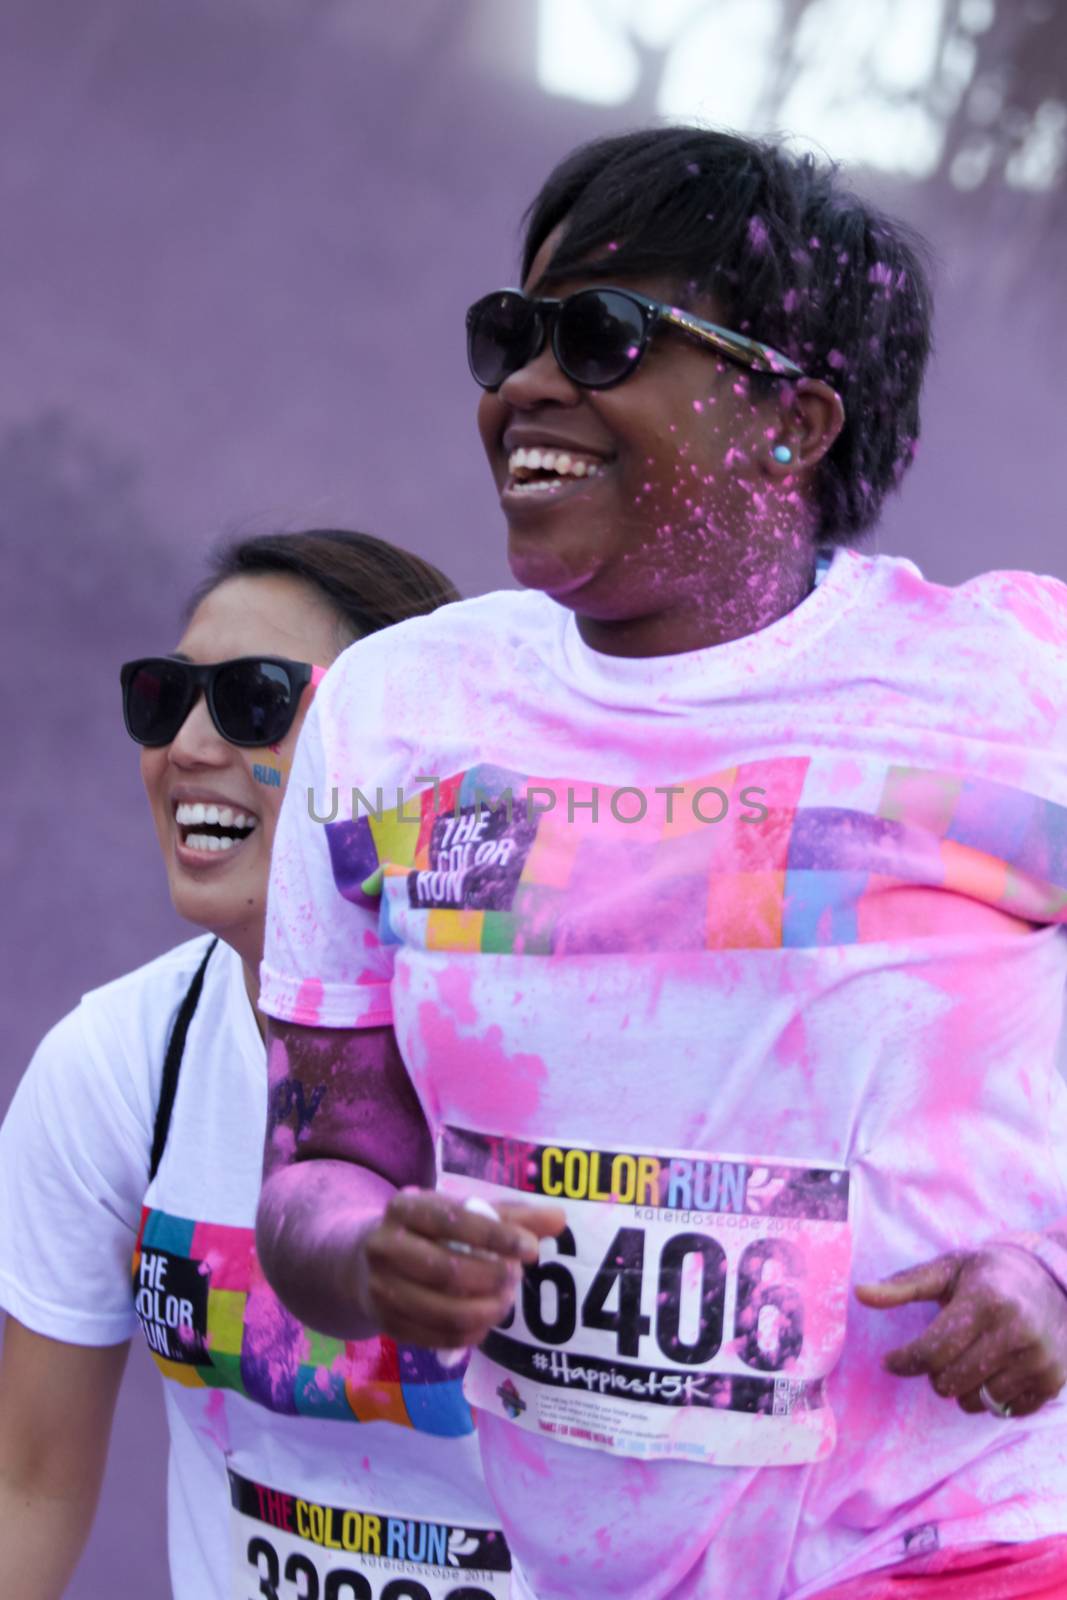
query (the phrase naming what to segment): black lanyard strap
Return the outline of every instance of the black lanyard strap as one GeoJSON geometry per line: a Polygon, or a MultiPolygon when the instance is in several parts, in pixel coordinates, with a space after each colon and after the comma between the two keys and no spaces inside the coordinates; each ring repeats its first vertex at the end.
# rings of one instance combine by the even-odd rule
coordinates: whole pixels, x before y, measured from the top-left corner
{"type": "Polygon", "coordinates": [[[148,1181],[152,1181],[157,1172],[165,1147],[174,1106],[187,1033],[201,995],[207,966],[219,940],[213,938],[191,982],[179,1008],[168,1043],[163,1067],[160,1096],[157,1108],[152,1143],[148,1181]]]}

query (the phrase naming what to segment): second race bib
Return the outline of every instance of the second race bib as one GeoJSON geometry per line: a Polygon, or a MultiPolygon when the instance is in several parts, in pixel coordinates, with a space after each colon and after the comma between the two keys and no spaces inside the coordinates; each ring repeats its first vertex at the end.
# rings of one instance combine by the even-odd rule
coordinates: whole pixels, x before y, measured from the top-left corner
{"type": "Polygon", "coordinates": [[[542,1248],[542,1264],[526,1270],[515,1309],[470,1360],[465,1389],[472,1405],[560,1441],[646,1459],[681,1459],[729,1466],[792,1465],[822,1458],[834,1447],[835,1427],[824,1386],[843,1344],[850,1267],[849,1174],[845,1167],[703,1152],[604,1151],[571,1144],[538,1144],[446,1125],[439,1140],[438,1167],[442,1191],[500,1202],[550,1200],[566,1208],[567,1228],[542,1248]]]}
{"type": "Polygon", "coordinates": [[[511,1557],[500,1529],[464,1527],[404,1515],[326,1505],[243,1477],[229,1470],[232,1510],[232,1600],[417,1600],[507,1600],[510,1590],[511,1557]]]}

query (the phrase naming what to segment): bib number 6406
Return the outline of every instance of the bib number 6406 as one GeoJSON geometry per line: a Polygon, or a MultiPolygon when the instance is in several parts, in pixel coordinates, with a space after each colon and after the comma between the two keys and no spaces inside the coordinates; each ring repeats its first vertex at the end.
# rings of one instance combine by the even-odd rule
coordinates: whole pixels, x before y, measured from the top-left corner
{"type": "MultiPolygon", "coordinates": [[[[716,1240],[702,1233],[679,1233],[664,1240],[656,1267],[655,1317],[643,1310],[646,1270],[646,1234],[641,1228],[625,1227],[618,1229],[578,1308],[578,1287],[566,1260],[577,1256],[574,1234],[566,1227],[556,1240],[557,1258],[525,1270],[521,1294],[522,1316],[532,1337],[543,1344],[561,1346],[573,1341],[579,1327],[614,1334],[618,1357],[639,1357],[642,1339],[653,1333],[660,1352],[671,1363],[688,1366],[705,1365],[722,1346],[727,1292],[727,1256],[716,1240]]],[[[756,1370],[777,1371],[798,1356],[803,1344],[804,1312],[797,1284],[803,1270],[799,1253],[789,1241],[779,1238],[750,1240],[738,1263],[733,1337],[739,1359],[756,1370]]],[[[512,1325],[514,1310],[501,1326],[512,1325]]]]}

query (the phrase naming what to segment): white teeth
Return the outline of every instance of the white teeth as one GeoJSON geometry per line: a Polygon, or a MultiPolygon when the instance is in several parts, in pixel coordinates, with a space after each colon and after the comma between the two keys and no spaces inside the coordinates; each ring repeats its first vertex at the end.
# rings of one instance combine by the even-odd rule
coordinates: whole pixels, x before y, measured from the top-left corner
{"type": "Polygon", "coordinates": [[[222,837],[194,832],[190,832],[184,842],[187,847],[197,851],[211,853],[230,850],[241,841],[228,837],[222,837]]]}
{"type": "Polygon", "coordinates": [[[175,820],[178,825],[185,828],[214,824],[222,827],[242,829],[251,829],[255,827],[257,819],[253,814],[248,814],[225,805],[198,803],[179,803],[175,809],[175,820]]]}
{"type": "Polygon", "coordinates": [[[551,449],[519,448],[509,453],[508,462],[509,474],[514,478],[516,474],[537,471],[551,472],[560,476],[591,477],[599,475],[603,469],[602,464],[594,459],[578,457],[567,452],[551,449]]]}
{"type": "Polygon", "coordinates": [[[534,495],[548,496],[560,491],[562,484],[562,479],[548,479],[516,482],[510,485],[510,492],[529,496],[534,495]]]}

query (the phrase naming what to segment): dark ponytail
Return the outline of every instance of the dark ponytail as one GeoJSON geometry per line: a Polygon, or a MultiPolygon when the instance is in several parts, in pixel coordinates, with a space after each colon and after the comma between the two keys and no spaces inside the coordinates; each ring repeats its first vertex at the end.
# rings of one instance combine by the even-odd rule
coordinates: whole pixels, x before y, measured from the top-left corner
{"type": "Polygon", "coordinates": [[[298,532],[253,536],[224,544],[212,555],[209,575],[195,591],[186,608],[187,620],[206,596],[230,578],[277,573],[299,578],[321,594],[335,608],[349,642],[413,616],[423,615],[459,598],[456,588],[436,567],[419,557],[371,535],[342,529],[314,529],[298,532]]]}

